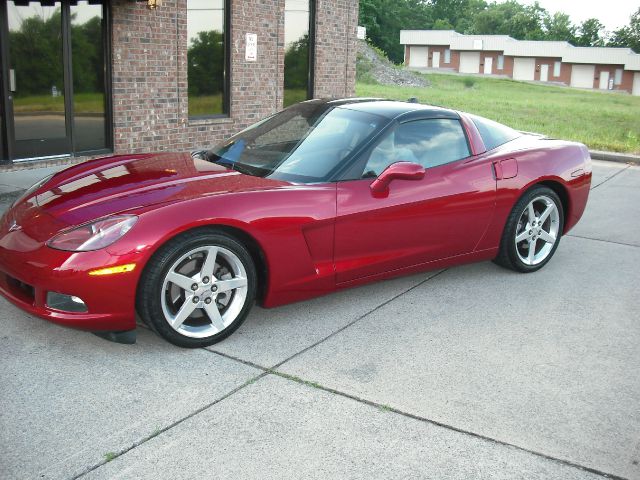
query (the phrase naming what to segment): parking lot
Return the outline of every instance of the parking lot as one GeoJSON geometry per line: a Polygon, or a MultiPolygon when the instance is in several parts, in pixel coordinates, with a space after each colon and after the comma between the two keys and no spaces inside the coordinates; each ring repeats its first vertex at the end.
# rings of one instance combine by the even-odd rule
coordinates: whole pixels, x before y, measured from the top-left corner
{"type": "MultiPolygon", "coordinates": [[[[562,241],[554,258],[543,270],[530,275],[517,274],[487,262],[405,277],[271,310],[255,308],[243,326],[230,338],[208,349],[188,350],[176,348],[140,327],[136,345],[114,344],[84,332],[66,329],[29,316],[0,298],[0,393],[0,478],[163,478],[353,478],[640,479],[640,167],[595,161],[592,191],[584,218],[562,241]]],[[[0,206],[6,208],[22,186],[16,173],[1,173],[0,206]]],[[[36,180],[49,172],[43,169],[22,173],[36,180]]]]}

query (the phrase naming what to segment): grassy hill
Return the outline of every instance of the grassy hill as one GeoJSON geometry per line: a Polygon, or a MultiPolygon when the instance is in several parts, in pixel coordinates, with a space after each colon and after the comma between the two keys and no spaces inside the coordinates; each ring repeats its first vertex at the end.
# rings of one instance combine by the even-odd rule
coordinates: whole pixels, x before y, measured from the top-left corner
{"type": "Polygon", "coordinates": [[[457,109],[481,115],[520,130],[536,132],[553,137],[582,142],[592,149],[640,154],[640,97],[617,93],[593,91],[515,81],[506,79],[434,73],[425,75],[431,86],[425,87],[411,87],[380,85],[373,79],[357,83],[356,92],[358,96],[377,97],[404,100],[414,96],[421,102],[457,109]]]}

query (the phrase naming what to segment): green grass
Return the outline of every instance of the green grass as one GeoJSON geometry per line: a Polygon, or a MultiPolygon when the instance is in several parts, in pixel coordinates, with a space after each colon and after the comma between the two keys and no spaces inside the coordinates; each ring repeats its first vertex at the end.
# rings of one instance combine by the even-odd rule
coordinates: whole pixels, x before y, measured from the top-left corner
{"type": "Polygon", "coordinates": [[[307,100],[308,93],[306,89],[284,89],[284,93],[283,106],[285,107],[295,103],[301,102],[307,100]]]}
{"type": "Polygon", "coordinates": [[[109,462],[116,458],[118,456],[116,453],[112,452],[108,452],[103,455],[107,463],[108,462],[109,462]]]}
{"type": "Polygon", "coordinates": [[[190,96],[188,100],[188,108],[189,116],[200,116],[222,114],[223,110],[223,97],[221,93],[214,95],[196,97],[190,96]]]}
{"type": "MultiPolygon", "coordinates": [[[[16,96],[14,99],[14,110],[17,113],[34,112],[64,112],[64,96],[53,97],[49,95],[38,96],[34,95],[33,96],[23,97],[16,96]]],[[[99,93],[79,93],[74,95],[74,111],[77,113],[104,113],[104,96],[99,93]]]]}
{"type": "Polygon", "coordinates": [[[470,112],[498,121],[519,130],[541,133],[551,137],[582,142],[592,149],[628,153],[640,153],[640,97],[622,94],[587,91],[563,87],[532,84],[505,79],[486,78],[441,74],[426,74],[431,86],[418,88],[389,86],[358,82],[356,86],[356,95],[364,97],[379,97],[404,100],[414,96],[422,103],[427,103],[470,112]]]}

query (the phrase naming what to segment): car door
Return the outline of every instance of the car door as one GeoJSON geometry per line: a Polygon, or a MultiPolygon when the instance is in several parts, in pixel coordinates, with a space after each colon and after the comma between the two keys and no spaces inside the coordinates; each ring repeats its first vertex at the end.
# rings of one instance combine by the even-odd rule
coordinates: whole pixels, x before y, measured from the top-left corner
{"type": "Polygon", "coordinates": [[[362,161],[364,178],[338,182],[334,254],[337,284],[339,284],[382,273],[472,252],[484,234],[494,209],[496,185],[491,164],[479,157],[471,156],[467,136],[458,118],[429,118],[401,123],[392,128],[371,148],[365,153],[362,161]],[[370,185],[387,166],[400,161],[419,163],[425,168],[424,178],[417,180],[392,180],[387,196],[373,196],[370,185]]]}

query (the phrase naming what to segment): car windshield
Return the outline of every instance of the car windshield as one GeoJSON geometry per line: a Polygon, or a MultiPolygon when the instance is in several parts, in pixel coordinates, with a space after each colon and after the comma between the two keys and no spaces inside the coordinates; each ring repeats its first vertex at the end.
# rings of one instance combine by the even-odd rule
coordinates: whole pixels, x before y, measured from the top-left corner
{"type": "Polygon", "coordinates": [[[326,181],[341,167],[348,156],[371,138],[388,120],[383,117],[349,109],[348,107],[336,107],[324,103],[304,102],[288,108],[248,128],[234,136],[224,143],[206,152],[206,160],[229,167],[246,174],[300,183],[312,183],[326,181]]]}

